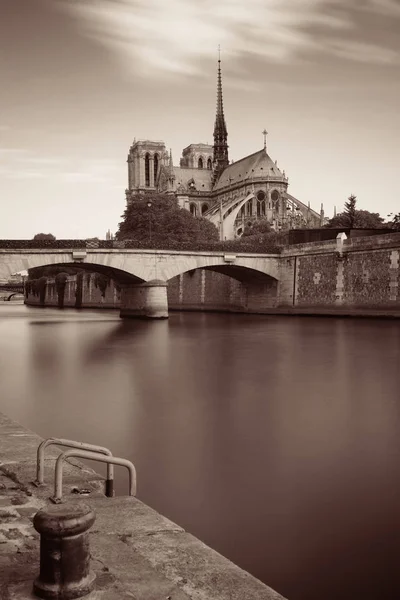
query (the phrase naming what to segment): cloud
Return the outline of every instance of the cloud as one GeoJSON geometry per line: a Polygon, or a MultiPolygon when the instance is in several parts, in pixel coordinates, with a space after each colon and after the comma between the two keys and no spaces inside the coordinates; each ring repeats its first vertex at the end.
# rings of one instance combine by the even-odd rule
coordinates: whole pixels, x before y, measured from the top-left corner
{"type": "Polygon", "coordinates": [[[231,62],[251,54],[276,62],[296,62],[303,53],[314,53],[315,59],[326,52],[349,61],[362,61],[380,64],[397,63],[398,52],[377,43],[370,47],[366,38],[352,42],[353,32],[357,27],[354,17],[354,11],[391,16],[400,15],[400,8],[397,0],[366,0],[361,3],[352,3],[347,0],[243,0],[196,1],[186,0],[101,0],[58,0],[61,6],[76,16],[78,25],[85,34],[112,48],[122,63],[123,70],[145,77],[181,76],[202,76],[204,70],[208,71],[211,58],[215,59],[218,43],[222,46],[224,59],[231,62]],[[322,30],[331,43],[325,45],[318,35],[322,30]]]}
{"type": "Polygon", "coordinates": [[[397,0],[371,0],[364,5],[364,9],[383,15],[393,16],[396,17],[400,17],[400,5],[397,0]]]}
{"type": "Polygon", "coordinates": [[[121,165],[110,159],[93,159],[71,158],[55,156],[38,156],[23,148],[0,148],[0,158],[2,162],[0,166],[0,176],[6,179],[18,180],[35,179],[45,179],[62,184],[87,183],[94,183],[115,184],[121,171],[121,165]]]}
{"type": "Polygon", "coordinates": [[[399,62],[399,53],[393,49],[389,48],[385,48],[375,44],[346,40],[337,40],[335,41],[328,41],[327,46],[325,50],[340,57],[348,59],[349,58],[354,61],[378,64],[394,64],[399,62]]]}
{"type": "Polygon", "coordinates": [[[339,15],[324,14],[322,10],[326,0],[305,0],[299,12],[299,0],[227,0],[194,2],[187,0],[100,0],[79,0],[72,3],[63,1],[64,8],[75,14],[84,33],[113,48],[123,61],[124,68],[144,76],[153,76],[164,72],[179,74],[199,75],[202,71],[202,60],[209,61],[214,49],[214,61],[218,44],[222,45],[224,57],[236,58],[248,53],[253,53],[278,61],[285,61],[301,50],[313,47],[312,36],[301,27],[313,22],[335,30],[349,27],[347,21],[339,15]]]}
{"type": "Polygon", "coordinates": [[[1,148],[0,146],[0,158],[3,160],[8,159],[25,154],[27,150],[20,148],[11,148],[5,147],[1,148]]]}

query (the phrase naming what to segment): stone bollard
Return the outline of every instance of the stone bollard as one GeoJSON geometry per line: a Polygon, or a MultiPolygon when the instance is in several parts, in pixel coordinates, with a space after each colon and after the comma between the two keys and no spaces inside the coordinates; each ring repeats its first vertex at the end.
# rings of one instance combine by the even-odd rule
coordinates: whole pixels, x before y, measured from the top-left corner
{"type": "Polygon", "coordinates": [[[62,504],[47,508],[36,513],[33,522],[35,529],[40,533],[40,573],[33,585],[33,593],[40,598],[56,600],[70,600],[81,597],[89,593],[94,588],[95,574],[90,571],[89,530],[95,520],[95,513],[88,505],[81,503],[75,504],[62,504]]]}

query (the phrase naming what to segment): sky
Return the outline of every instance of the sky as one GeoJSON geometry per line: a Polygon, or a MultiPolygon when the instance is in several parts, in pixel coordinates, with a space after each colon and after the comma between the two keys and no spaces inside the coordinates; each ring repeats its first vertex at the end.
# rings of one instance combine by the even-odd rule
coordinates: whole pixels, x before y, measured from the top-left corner
{"type": "Polygon", "coordinates": [[[400,0],[159,0],[0,0],[0,238],[30,239],[38,232],[52,233],[58,238],[105,238],[106,230],[116,231],[124,210],[127,181],[127,155],[134,138],[164,140],[178,166],[182,149],[191,143],[212,143],[216,101],[217,47],[221,45],[225,118],[227,122],[230,159],[237,160],[262,148],[264,127],[268,132],[268,153],[289,176],[289,192],[318,211],[322,202],[327,216],[341,211],[349,194],[356,194],[359,208],[387,215],[400,210],[400,197],[395,178],[400,158],[400,0]]]}

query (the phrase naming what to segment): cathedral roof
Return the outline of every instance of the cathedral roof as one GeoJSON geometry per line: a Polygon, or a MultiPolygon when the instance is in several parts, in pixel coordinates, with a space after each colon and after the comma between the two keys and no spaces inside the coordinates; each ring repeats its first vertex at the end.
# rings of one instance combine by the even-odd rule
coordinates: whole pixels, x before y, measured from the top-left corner
{"type": "Polygon", "coordinates": [[[201,192],[211,191],[212,185],[211,186],[212,172],[210,169],[186,168],[173,166],[175,178],[175,189],[181,187],[185,190],[190,191],[191,188],[189,184],[193,180],[195,190],[201,192]]]}
{"type": "Polygon", "coordinates": [[[268,176],[284,179],[286,178],[267,153],[264,148],[227,166],[222,173],[218,181],[214,187],[214,190],[218,190],[227,186],[236,184],[242,181],[249,180],[252,178],[260,178],[268,176]]]}

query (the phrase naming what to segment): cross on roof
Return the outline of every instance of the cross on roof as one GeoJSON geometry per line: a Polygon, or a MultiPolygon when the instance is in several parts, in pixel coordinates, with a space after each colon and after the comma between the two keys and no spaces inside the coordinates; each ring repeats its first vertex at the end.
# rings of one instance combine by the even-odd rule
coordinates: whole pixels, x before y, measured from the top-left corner
{"type": "Polygon", "coordinates": [[[266,149],[266,141],[268,132],[267,132],[265,128],[264,129],[262,133],[264,137],[264,149],[266,149]]]}

